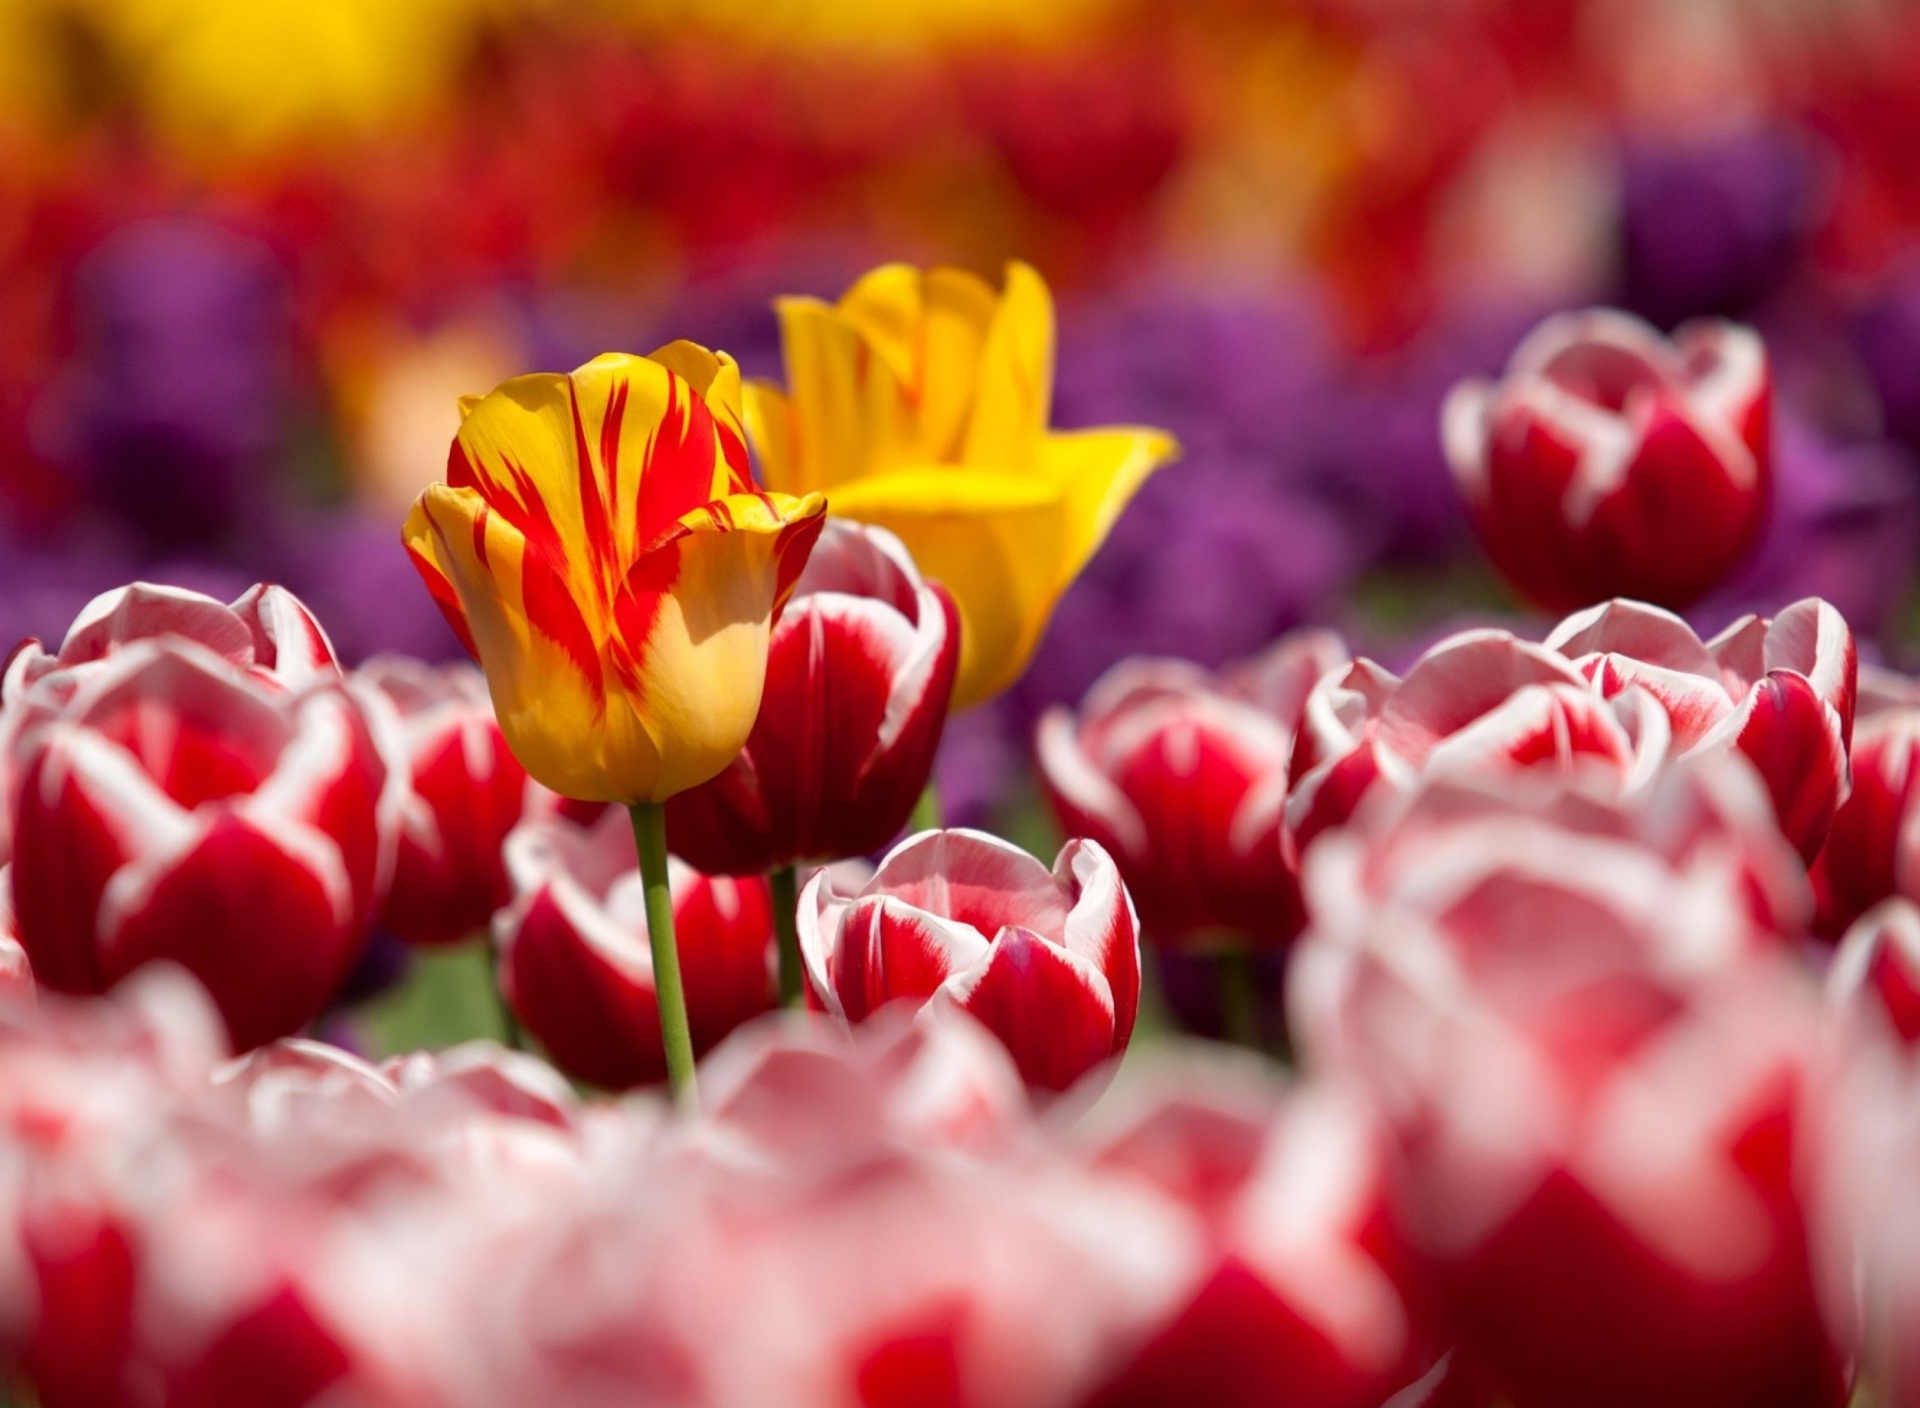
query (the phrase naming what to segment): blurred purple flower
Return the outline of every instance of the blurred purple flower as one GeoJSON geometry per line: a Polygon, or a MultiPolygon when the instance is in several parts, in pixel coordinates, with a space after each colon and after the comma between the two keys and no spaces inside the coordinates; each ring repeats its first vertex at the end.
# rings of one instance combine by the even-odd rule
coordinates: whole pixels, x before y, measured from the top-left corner
{"type": "Polygon", "coordinates": [[[219,226],[194,218],[167,218],[131,224],[109,237],[82,262],[74,286],[74,353],[36,419],[51,462],[70,465],[89,503],[144,544],[164,551],[207,547],[229,540],[261,509],[285,427],[292,350],[284,272],[265,245],[219,226]]]}
{"type": "Polygon", "coordinates": [[[1689,615],[1701,629],[1716,630],[1747,610],[1769,615],[1805,596],[1822,596],[1841,611],[1858,637],[1867,640],[1886,635],[1915,578],[1914,566],[1920,540],[1920,481],[1910,455],[1890,442],[1850,443],[1825,436],[1804,421],[1782,413],[1775,429],[1775,501],[1771,520],[1758,548],[1732,581],[1689,615]]]}
{"type": "Polygon", "coordinates": [[[1886,432],[1920,452],[1920,345],[1920,256],[1911,256],[1894,265],[1874,299],[1857,317],[1854,328],[1855,344],[1861,361],[1877,395],[1886,432]]]}
{"type": "Polygon", "coordinates": [[[1809,134],[1788,126],[1762,125],[1702,136],[1632,138],[1622,148],[1620,178],[1623,297],[1626,306],[1665,326],[1703,313],[1741,315],[1777,288],[1797,266],[1809,236],[1819,221],[1823,196],[1819,155],[1809,134]]]}

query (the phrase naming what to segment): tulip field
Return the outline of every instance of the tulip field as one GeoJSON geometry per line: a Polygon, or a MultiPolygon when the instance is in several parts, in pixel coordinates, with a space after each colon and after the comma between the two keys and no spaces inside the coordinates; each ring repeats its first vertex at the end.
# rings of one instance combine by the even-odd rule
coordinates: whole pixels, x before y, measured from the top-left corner
{"type": "Polygon", "coordinates": [[[1062,0],[818,0],[792,5],[664,0],[11,0],[0,16],[0,1182],[0,1408],[1920,1408],[1920,49],[1920,9],[1894,0],[1062,0]]]}

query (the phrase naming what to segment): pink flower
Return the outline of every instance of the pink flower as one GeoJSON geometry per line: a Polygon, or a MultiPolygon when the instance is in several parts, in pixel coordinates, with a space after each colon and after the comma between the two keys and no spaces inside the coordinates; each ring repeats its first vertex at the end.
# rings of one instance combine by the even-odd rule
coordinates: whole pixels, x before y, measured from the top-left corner
{"type": "MultiPolygon", "coordinates": [[[[508,839],[505,850],[515,898],[492,922],[503,990],[517,1017],[562,1067],[578,1078],[613,1089],[664,1080],[666,1072],[640,877],[628,816],[616,807],[585,827],[561,816],[524,822],[508,839]]],[[[772,912],[764,881],[703,876],[676,859],[670,864],[677,942],[695,1051],[706,1051],[742,1022],[771,1008],[772,912]]]]}
{"type": "Polygon", "coordinates": [[[404,657],[381,657],[356,670],[354,680],[392,705],[410,782],[392,880],[380,913],[380,925],[408,942],[425,945],[457,942],[481,930],[512,895],[501,847],[521,817],[534,787],[506,745],[480,672],[466,663],[433,667],[404,657]]]}
{"type": "Polygon", "coordinates": [[[839,891],[830,872],[818,872],[800,895],[797,918],[800,944],[813,994],[833,1015],[857,1024],[896,999],[938,1013],[951,1007],[966,1011],[1002,1039],[1029,1085],[1059,1091],[1126,1050],[1140,997],[1137,920],[1112,858],[1096,841],[1069,841],[1050,872],[1035,858],[997,838],[968,830],[949,830],[910,837],[884,859],[870,881],[854,894],[839,891]]]}
{"type": "Polygon", "coordinates": [[[1038,763],[1052,804],[1068,834],[1095,839],[1116,858],[1149,935],[1174,940],[1224,928],[1269,944],[1285,943],[1302,921],[1297,878],[1282,852],[1281,829],[1294,736],[1308,694],[1323,674],[1348,663],[1344,645],[1329,631],[1304,631],[1285,638],[1261,657],[1215,677],[1184,661],[1135,659],[1120,662],[1092,687],[1078,713],[1055,707],[1040,720],[1037,736],[1038,763]]]}
{"type": "Polygon", "coordinates": [[[1361,1079],[1378,1099],[1401,1156],[1396,1206],[1400,1223],[1434,1269],[1463,1348],[1513,1400],[1590,1408],[1630,1403],[1661,1408],[1814,1408],[1846,1401],[1846,1352],[1823,1318],[1795,1145],[1806,1138],[1818,1040],[1813,1007],[1781,939],[1794,933],[1779,897],[1756,900],[1755,878],[1798,889],[1750,776],[1729,759],[1679,767],[1650,792],[1624,805],[1603,788],[1434,783],[1371,830],[1326,837],[1307,858],[1305,881],[1316,921],[1297,951],[1292,999],[1310,1058],[1361,1079]]]}
{"type": "Polygon", "coordinates": [[[699,868],[714,874],[756,874],[803,859],[835,859],[869,854],[899,835],[926,785],[945,722],[959,658],[959,630],[954,606],[943,588],[924,582],[902,544],[886,530],[830,518],[770,638],[766,684],[758,717],[744,750],[721,775],[669,801],[669,837],[674,850],[699,868]]]}
{"type": "Polygon", "coordinates": [[[99,992],[149,960],[178,961],[207,985],[240,1047],[294,1031],[321,1010],[359,956],[388,873],[402,779],[390,773],[371,715],[342,679],[318,627],[294,598],[276,588],[258,587],[230,608],[191,593],[137,585],[102,597],[86,608],[54,657],[29,642],[7,669],[3,726],[12,836],[11,892],[17,930],[40,983],[68,992],[99,992]]]}
{"type": "Polygon", "coordinates": [[[1764,345],[1752,329],[1718,320],[1689,323],[1669,339],[1634,316],[1602,309],[1551,317],[1520,344],[1500,382],[1464,381],[1449,396],[1442,414],[1443,442],[1458,486],[1494,563],[1517,590],[1548,609],[1569,610],[1611,597],[1628,596],[1682,609],[1714,587],[1743,556],[1765,518],[1770,492],[1770,377],[1764,345]]]}

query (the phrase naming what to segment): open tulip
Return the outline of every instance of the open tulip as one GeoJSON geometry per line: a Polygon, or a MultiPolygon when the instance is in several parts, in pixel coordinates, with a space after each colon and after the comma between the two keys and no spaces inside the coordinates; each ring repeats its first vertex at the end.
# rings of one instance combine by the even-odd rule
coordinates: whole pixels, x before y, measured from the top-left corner
{"type": "Polygon", "coordinates": [[[479,673],[465,663],[434,667],[406,657],[379,657],[354,672],[355,681],[383,697],[392,706],[410,779],[392,879],[379,915],[381,927],[409,943],[428,945],[456,942],[482,930],[511,894],[501,850],[507,835],[519,821],[531,792],[526,774],[506,746],[479,673]]]}
{"type": "Polygon", "coordinates": [[[768,486],[793,493],[829,492],[837,514],[886,527],[902,538],[923,572],[951,590],[963,625],[955,707],[975,705],[1007,688],[1023,671],[1060,596],[1084,567],[1145,477],[1177,452],[1173,439],[1157,429],[1115,427],[1056,433],[1049,430],[1054,348],[1053,307],[1049,291],[1032,267],[1013,262],[1001,293],[964,270],[886,265],[864,276],[834,305],[810,297],[779,300],[787,389],[755,383],[747,387],[747,421],[768,486]]]}
{"type": "Polygon", "coordinates": [[[1686,324],[1670,340],[1636,317],[1609,309],[1551,317],[1520,344],[1499,383],[1472,380],[1455,387],[1443,410],[1443,439],[1454,475],[1494,563],[1520,592],[1549,609],[1571,610],[1612,596],[1629,596],[1680,609],[1714,588],[1745,552],[1766,516],[1770,473],[1770,380],[1764,345],[1752,329],[1717,320],[1686,324]]]}
{"type": "MultiPolygon", "coordinates": [[[[520,1022],[569,1074],[605,1087],[620,1088],[657,1081],[667,1074],[655,971],[633,837],[621,812],[611,810],[587,827],[560,816],[527,821],[508,838],[506,852],[515,898],[493,920],[503,992],[520,1022]]],[[[692,1045],[703,1053],[739,1024],[772,1006],[772,917],[766,884],[758,879],[709,878],[674,860],[670,882],[692,1045]]]]}
{"type": "Polygon", "coordinates": [[[811,990],[831,1014],[857,1023],[896,999],[924,1006],[936,1013],[951,1005],[967,1012],[1003,1040],[1029,1085],[1059,1091],[1126,1049],[1136,1017],[1140,983],[1136,916],[1113,861],[1095,841],[1072,841],[1063,849],[1051,873],[1034,857],[990,835],[950,829],[910,837],[885,858],[867,885],[851,895],[838,890],[831,871],[818,871],[799,898],[799,942],[811,990]]]}
{"type": "Polygon", "coordinates": [[[876,852],[900,833],[927,783],[948,711],[959,650],[959,631],[948,596],[923,580],[897,538],[882,529],[830,519],[770,640],[767,681],[758,719],[742,753],[713,780],[675,796],[667,810],[672,849],[696,867],[711,874],[756,874],[806,858],[838,859],[876,852]]]}
{"type": "Polygon", "coordinates": [[[389,770],[377,718],[347,686],[310,617],[285,593],[257,590],[231,608],[195,594],[141,586],[110,593],[85,610],[55,656],[28,645],[9,676],[6,731],[13,842],[11,892],[18,932],[39,983],[68,992],[100,992],[149,960],[177,961],[206,983],[239,1047],[287,1034],[317,1014],[339,987],[364,946],[387,877],[403,780],[389,770]]]}
{"type": "Polygon", "coordinates": [[[464,419],[449,455],[447,483],[424,491],[404,528],[406,544],[429,589],[484,670],[501,726],[514,753],[537,781],[566,797],[624,803],[659,802],[720,772],[745,743],[759,707],[771,623],[801,571],[824,514],[823,500],[753,491],[737,407],[740,375],[731,358],[677,342],[645,358],[608,353],[568,374],[523,375],[464,405],[464,419]]]}
{"type": "Polygon", "coordinates": [[[1048,711],[1039,724],[1036,742],[1039,767],[1053,806],[1070,834],[1095,838],[1116,857],[1149,935],[1171,941],[1220,929],[1234,930],[1271,945],[1292,939],[1301,919],[1297,879],[1282,852],[1281,827],[1294,732],[1306,699],[1322,675],[1348,661],[1338,636],[1315,630],[1287,637],[1260,658],[1216,678],[1184,661],[1135,659],[1122,661],[1091,688],[1077,718],[1063,707],[1048,711]]]}

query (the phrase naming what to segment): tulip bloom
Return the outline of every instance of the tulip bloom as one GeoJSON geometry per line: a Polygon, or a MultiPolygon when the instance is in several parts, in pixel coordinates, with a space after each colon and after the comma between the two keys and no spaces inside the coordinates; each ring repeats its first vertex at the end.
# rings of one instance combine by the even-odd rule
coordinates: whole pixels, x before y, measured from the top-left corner
{"type": "Polygon", "coordinates": [[[870,854],[900,834],[927,782],[948,712],[961,638],[950,597],[923,581],[899,540],[886,530],[830,519],[770,640],[767,681],[758,718],[743,752],[713,780],[675,796],[667,807],[669,832],[674,852],[709,874],[758,874],[805,858],[834,859],[870,854]]]}
{"type": "Polygon", "coordinates": [[[1112,860],[1095,841],[1071,841],[1062,851],[1051,873],[1032,856],[994,837],[973,831],[949,830],[912,836],[884,859],[870,881],[855,893],[842,893],[829,870],[816,873],[800,896],[797,918],[800,947],[813,995],[835,1016],[858,1023],[897,998],[938,1012],[954,1006],[969,1013],[1004,1041],[1029,1085],[1060,1091],[1127,1048],[1136,1015],[1140,985],[1136,914],[1112,860]]]}
{"type": "Polygon", "coordinates": [[[555,792],[587,801],[656,802],[719,773],[744,744],[759,708],[769,631],[820,530],[824,501],[753,491],[738,414],[739,374],[731,358],[678,342],[644,358],[609,353],[568,374],[520,376],[464,406],[464,421],[450,451],[447,482],[424,491],[404,528],[406,544],[430,591],[484,670],[505,737],[531,776],[555,792]]]}
{"type": "Polygon", "coordinates": [[[1842,1011],[1871,1011],[1883,1028],[1908,1047],[1920,1046],[1920,911],[1908,899],[1895,898],[1875,906],[1849,928],[1835,952],[1827,973],[1827,992],[1831,1006],[1842,1011]]]}
{"type": "Polygon", "coordinates": [[[1443,443],[1455,478],[1493,562],[1517,590],[1544,607],[1565,612],[1613,596],[1630,596],[1674,608],[1686,607],[1716,585],[1744,554],[1764,521],[1769,498],[1771,385],[1764,344],[1750,328],[1716,320],[1688,323],[1670,340],[1636,317],[1606,309],[1551,317],[1519,345],[1499,383],[1471,380],[1456,386],[1442,410],[1443,443]]]}
{"type": "Polygon", "coordinates": [[[1809,862],[1818,852],[1850,787],[1848,752],[1852,736],[1857,680],[1856,646],[1844,619],[1828,603],[1810,598],[1792,604],[1771,620],[1748,615],[1705,643],[1678,616],[1633,602],[1610,602],[1567,618],[1548,636],[1546,644],[1566,655],[1605,697],[1630,689],[1647,690],[1661,702],[1672,724],[1674,748],[1682,753],[1738,748],[1760,772],[1767,785],[1781,830],[1809,862]]]}
{"type": "Polygon", "coordinates": [[[1302,920],[1296,876],[1282,854],[1281,827],[1294,732],[1309,693],[1324,673],[1347,663],[1345,647],[1332,633],[1315,631],[1288,636],[1260,658],[1216,679],[1186,661],[1123,660],[1091,688],[1077,718],[1063,707],[1048,711],[1037,728],[1037,756],[1049,797],[1068,834],[1095,838],[1116,858],[1148,933],[1170,941],[1227,928],[1273,945],[1292,938],[1302,920]]]}
{"type": "Polygon", "coordinates": [[[347,687],[311,617],[284,591],[258,587],[231,608],[192,593],[136,585],[101,597],[83,612],[56,656],[29,644],[8,670],[7,751],[13,838],[11,889],[18,932],[40,984],[68,992],[100,992],[149,960],[177,961],[207,984],[238,1047],[292,1032],[319,1012],[357,960],[387,879],[403,780],[389,771],[375,718],[347,687]]]}
{"type": "Polygon", "coordinates": [[[1303,1041],[1319,1069],[1347,1072],[1374,1092],[1401,1156],[1395,1217],[1431,1265],[1462,1346],[1509,1400],[1574,1408],[1836,1408],[1848,1398],[1847,1352],[1823,1314],[1796,1151],[1811,1134],[1805,1100],[1817,1069],[1818,1025],[1790,956],[1794,929],[1775,930],[1754,906],[1754,875],[1798,884],[1779,848],[1759,866],[1743,860],[1737,833],[1702,831],[1697,786],[1734,779],[1740,829],[1767,837],[1766,801],[1741,763],[1719,757],[1683,766],[1630,806],[1511,779],[1489,784],[1431,784],[1390,818],[1322,840],[1304,859],[1313,928],[1297,949],[1291,989],[1303,1041]]]}
{"type": "Polygon", "coordinates": [[[1177,453],[1173,439],[1157,430],[1125,426],[1059,433],[1049,431],[1055,324],[1050,293],[1033,268],[1013,262],[1002,294],[963,270],[886,265],[867,274],[834,305],[807,297],[778,300],[787,377],[786,391],[755,383],[747,388],[748,425],[767,484],[792,493],[827,492],[838,515],[886,527],[902,538],[922,571],[948,587],[963,623],[954,705],[963,709],[1005,690],[1023,671],[1059,598],[1083,568],[1146,476],[1177,453]]]}
{"type": "MultiPolygon", "coordinates": [[[[526,822],[508,838],[505,854],[516,897],[493,921],[503,993],[519,1021],[569,1074],[603,1087],[620,1088],[660,1081],[667,1073],[646,914],[632,833],[622,812],[613,809],[586,828],[562,817],[526,822]]],[[[709,878],[676,861],[670,863],[670,882],[691,1037],[695,1050],[703,1053],[745,1020],[771,1009],[772,912],[765,882],[756,879],[709,878]]]]}
{"type": "Polygon", "coordinates": [[[501,848],[529,801],[530,783],[501,734],[481,675],[467,664],[435,667],[404,657],[381,657],[356,670],[354,680],[392,707],[410,781],[392,877],[379,917],[381,927],[410,943],[429,945],[457,942],[482,929],[511,895],[501,848]]]}

